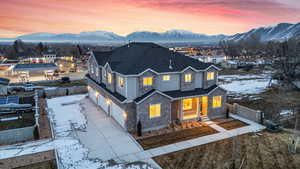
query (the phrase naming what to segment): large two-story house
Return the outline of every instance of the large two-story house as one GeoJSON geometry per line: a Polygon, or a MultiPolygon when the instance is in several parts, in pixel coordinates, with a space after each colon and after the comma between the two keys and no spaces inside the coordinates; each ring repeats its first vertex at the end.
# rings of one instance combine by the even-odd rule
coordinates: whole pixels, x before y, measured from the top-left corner
{"type": "Polygon", "coordinates": [[[143,131],[153,130],[165,127],[174,122],[195,121],[225,117],[226,113],[226,91],[217,85],[218,73],[219,69],[212,64],[200,62],[196,60],[170,50],[166,48],[153,43],[132,43],[119,47],[109,52],[93,52],[88,62],[89,66],[89,72],[87,76],[88,84],[89,97],[109,115],[113,117],[122,127],[129,131],[135,131],[138,123],[140,123],[143,131]]]}

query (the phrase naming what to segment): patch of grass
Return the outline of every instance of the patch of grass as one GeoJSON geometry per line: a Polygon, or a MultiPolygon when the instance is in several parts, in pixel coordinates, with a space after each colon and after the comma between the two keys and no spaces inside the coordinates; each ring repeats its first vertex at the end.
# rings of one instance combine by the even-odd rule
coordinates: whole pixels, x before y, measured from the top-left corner
{"type": "MultiPolygon", "coordinates": [[[[236,168],[239,168],[243,160],[244,162],[242,168],[247,169],[295,169],[300,167],[300,154],[296,155],[288,153],[288,145],[290,142],[291,134],[285,132],[277,133],[262,132],[263,136],[252,136],[247,134],[238,137],[239,143],[236,153],[235,164],[236,168]]],[[[163,169],[197,169],[201,168],[210,169],[219,169],[232,168],[233,160],[233,149],[232,144],[233,138],[223,140],[179,151],[156,157],[153,158],[163,169]]]]}
{"type": "Polygon", "coordinates": [[[199,137],[214,134],[219,132],[208,126],[201,126],[203,127],[198,127],[176,131],[161,135],[158,135],[137,140],[142,146],[145,150],[171,144],[187,140],[199,137]]]}

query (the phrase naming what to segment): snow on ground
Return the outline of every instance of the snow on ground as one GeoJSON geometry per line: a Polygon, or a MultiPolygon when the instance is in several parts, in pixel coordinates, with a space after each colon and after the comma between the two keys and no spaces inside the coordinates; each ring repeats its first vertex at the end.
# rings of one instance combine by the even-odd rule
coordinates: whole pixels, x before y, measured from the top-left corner
{"type": "Polygon", "coordinates": [[[86,96],[84,95],[74,95],[72,96],[68,96],[64,98],[60,97],[54,98],[47,101],[48,107],[50,111],[52,117],[52,121],[54,125],[54,129],[56,136],[65,136],[69,135],[72,131],[71,125],[72,126],[76,129],[82,129],[86,128],[87,121],[83,115],[80,111],[80,106],[76,102],[81,100],[86,96]]]}
{"type": "MultiPolygon", "coordinates": [[[[220,86],[228,91],[231,96],[237,97],[245,95],[253,95],[258,94],[264,91],[268,87],[270,82],[271,76],[269,72],[265,72],[264,74],[258,75],[248,74],[250,75],[223,75],[219,76],[220,81],[221,79],[220,86]]],[[[272,83],[276,83],[276,81],[272,81],[272,83]]]]}
{"type": "Polygon", "coordinates": [[[60,163],[63,169],[153,169],[147,165],[132,165],[126,166],[122,164],[110,166],[108,162],[104,162],[99,159],[89,159],[88,156],[89,150],[83,146],[77,138],[73,135],[72,130],[81,130],[85,128],[87,124],[85,117],[81,113],[78,100],[79,101],[87,95],[75,95],[69,96],[55,98],[47,100],[51,122],[53,123],[55,138],[54,140],[44,140],[33,142],[3,147],[0,148],[0,159],[3,159],[18,156],[24,155],[56,149],[58,153],[60,163]]]}

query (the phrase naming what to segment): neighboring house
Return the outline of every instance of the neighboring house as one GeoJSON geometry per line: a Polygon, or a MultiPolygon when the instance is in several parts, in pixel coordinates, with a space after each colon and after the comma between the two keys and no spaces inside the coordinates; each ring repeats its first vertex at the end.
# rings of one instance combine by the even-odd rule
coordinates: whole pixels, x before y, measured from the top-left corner
{"type": "Polygon", "coordinates": [[[197,59],[202,62],[209,63],[219,64],[220,63],[224,61],[226,61],[226,56],[222,55],[215,55],[211,56],[191,56],[192,58],[197,59]]]}
{"type": "Polygon", "coordinates": [[[171,122],[205,120],[225,117],[226,113],[226,108],[225,104],[227,98],[226,91],[217,85],[218,73],[219,69],[212,64],[200,62],[194,59],[187,57],[182,54],[175,52],[161,46],[151,43],[130,43],[130,44],[117,48],[110,52],[93,52],[88,62],[89,66],[89,72],[87,76],[88,83],[89,97],[107,113],[111,116],[123,127],[129,131],[134,131],[140,121],[143,131],[159,129],[168,126],[171,122]]]}
{"type": "Polygon", "coordinates": [[[7,95],[7,91],[9,82],[10,80],[5,78],[1,78],[0,76],[0,95],[7,95]]]}

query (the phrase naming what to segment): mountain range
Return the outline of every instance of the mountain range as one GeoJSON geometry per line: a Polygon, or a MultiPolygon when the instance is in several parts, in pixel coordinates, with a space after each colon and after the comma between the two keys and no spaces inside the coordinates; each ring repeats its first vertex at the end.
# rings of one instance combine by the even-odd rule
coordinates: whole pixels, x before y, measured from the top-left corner
{"type": "Polygon", "coordinates": [[[236,42],[250,39],[254,37],[258,38],[261,41],[282,41],[293,37],[300,36],[300,23],[294,24],[285,23],[281,23],[274,26],[256,28],[244,33],[240,33],[233,35],[228,36],[220,34],[221,35],[209,35],[201,34],[183,30],[172,30],[161,33],[155,32],[144,31],[134,32],[126,36],[121,36],[111,32],[104,31],[82,32],[78,34],[65,33],[61,34],[47,33],[37,33],[20,36],[16,37],[17,38],[5,39],[6,40],[12,40],[19,39],[27,41],[69,41],[100,42],[116,42],[133,41],[156,42],[194,42],[213,43],[217,43],[221,40],[225,40],[232,41],[236,42]]]}

